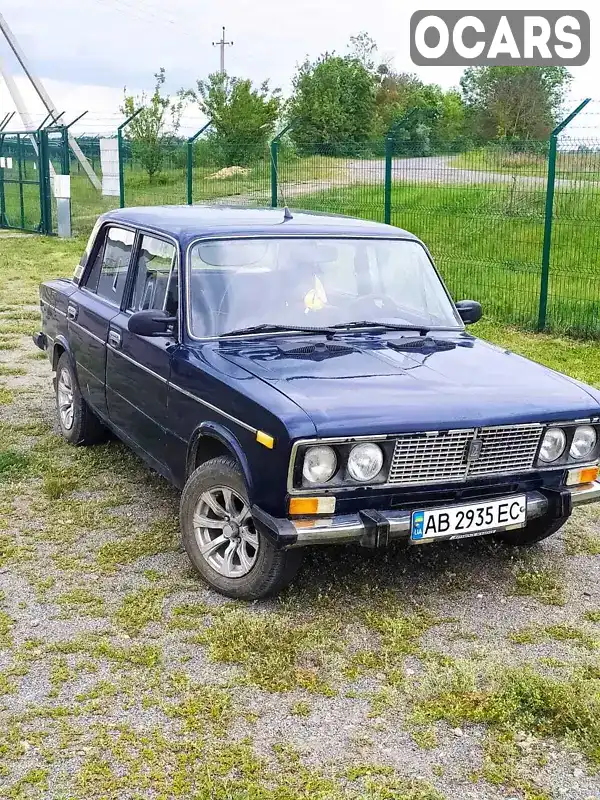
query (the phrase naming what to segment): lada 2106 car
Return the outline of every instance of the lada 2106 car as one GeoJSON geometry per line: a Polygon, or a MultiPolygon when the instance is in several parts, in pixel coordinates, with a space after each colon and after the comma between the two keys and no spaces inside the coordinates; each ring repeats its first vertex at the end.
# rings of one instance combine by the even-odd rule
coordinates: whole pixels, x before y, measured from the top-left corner
{"type": "Polygon", "coordinates": [[[406,231],[374,222],[305,212],[197,207],[126,208],[100,216],[73,278],[48,281],[41,286],[42,331],[33,338],[48,354],[55,374],[56,401],[62,435],[73,444],[92,444],[111,430],[151,466],[182,490],[180,518],[183,541],[192,563],[211,586],[231,597],[255,598],[277,591],[294,577],[305,546],[354,542],[378,548],[397,538],[416,544],[488,534],[512,545],[533,544],[561,528],[575,505],[598,500],[600,391],[470,335],[464,325],[479,320],[482,308],[474,301],[453,302],[422,242],[406,231]]]}

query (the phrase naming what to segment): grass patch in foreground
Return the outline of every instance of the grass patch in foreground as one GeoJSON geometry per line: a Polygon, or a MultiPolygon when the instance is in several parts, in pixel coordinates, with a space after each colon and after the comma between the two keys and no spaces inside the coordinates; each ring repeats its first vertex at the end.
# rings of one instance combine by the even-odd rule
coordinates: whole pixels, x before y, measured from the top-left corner
{"type": "Polygon", "coordinates": [[[416,718],[421,721],[444,720],[455,726],[466,723],[485,724],[514,733],[525,731],[538,736],[552,737],[576,743],[592,762],[600,765],[600,707],[599,682],[597,677],[587,680],[577,674],[566,680],[558,680],[541,675],[528,666],[519,668],[499,670],[486,685],[479,686],[475,679],[459,671],[437,676],[435,691],[417,703],[416,718]]]}
{"type": "Polygon", "coordinates": [[[543,604],[564,606],[566,602],[564,583],[556,570],[549,568],[532,568],[522,568],[516,573],[514,594],[518,596],[531,596],[543,604]]]}
{"type": "Polygon", "coordinates": [[[258,613],[238,608],[224,608],[221,612],[213,614],[212,625],[193,638],[195,642],[207,645],[210,658],[214,661],[241,665],[244,669],[246,681],[269,691],[288,691],[299,688],[326,694],[332,693],[321,675],[325,652],[334,649],[334,633],[324,624],[307,623],[298,625],[285,615],[258,613]]]}

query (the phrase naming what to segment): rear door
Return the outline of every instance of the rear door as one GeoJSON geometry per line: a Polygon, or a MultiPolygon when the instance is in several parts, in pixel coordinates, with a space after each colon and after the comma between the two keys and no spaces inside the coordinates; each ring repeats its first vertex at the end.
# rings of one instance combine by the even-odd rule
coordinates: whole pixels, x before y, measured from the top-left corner
{"type": "Polygon", "coordinates": [[[109,417],[113,424],[126,433],[147,453],[159,462],[164,463],[168,436],[167,403],[167,385],[172,354],[177,346],[175,332],[165,336],[145,337],[128,331],[128,319],[135,311],[151,309],[164,310],[171,316],[177,316],[178,304],[178,255],[175,243],[158,235],[141,231],[134,258],[133,273],[123,311],[111,319],[108,334],[107,359],[107,401],[109,417]]]}
{"type": "Polygon", "coordinates": [[[103,416],[108,415],[105,390],[106,348],[110,321],[118,314],[127,281],[127,275],[135,238],[134,231],[120,226],[109,224],[100,229],[91,255],[92,265],[79,288],[70,296],[67,307],[69,338],[82,394],[88,403],[103,416]]]}

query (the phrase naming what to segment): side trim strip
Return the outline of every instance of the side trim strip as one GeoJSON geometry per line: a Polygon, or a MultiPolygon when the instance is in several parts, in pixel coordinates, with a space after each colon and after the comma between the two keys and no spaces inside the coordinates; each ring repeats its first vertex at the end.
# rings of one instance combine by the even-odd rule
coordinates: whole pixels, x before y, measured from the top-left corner
{"type": "Polygon", "coordinates": [[[206,407],[235,423],[254,434],[259,430],[253,427],[233,416],[206,401],[201,399],[188,391],[177,385],[169,382],[170,387],[178,391],[184,395],[206,407]]]}
{"type": "MultiPolygon", "coordinates": [[[[208,402],[200,398],[183,388],[169,381],[112,346],[107,343],[107,349],[120,356],[160,381],[167,384],[171,388],[181,393],[191,399],[219,414],[252,433],[257,435],[258,429],[246,423],[208,402]]],[[[115,391],[109,387],[109,391],[115,391]]]]}
{"type": "Polygon", "coordinates": [[[151,370],[116,348],[107,343],[107,349],[131,363],[148,374],[154,377],[163,383],[167,384],[168,380],[160,375],[151,370]]]}
{"type": "Polygon", "coordinates": [[[43,299],[40,299],[40,303],[52,309],[57,313],[65,317],[67,316],[66,312],[65,312],[43,299]]]}
{"type": "Polygon", "coordinates": [[[102,345],[106,344],[105,340],[102,339],[78,323],[71,319],[69,319],[69,324],[74,326],[102,345]]]}

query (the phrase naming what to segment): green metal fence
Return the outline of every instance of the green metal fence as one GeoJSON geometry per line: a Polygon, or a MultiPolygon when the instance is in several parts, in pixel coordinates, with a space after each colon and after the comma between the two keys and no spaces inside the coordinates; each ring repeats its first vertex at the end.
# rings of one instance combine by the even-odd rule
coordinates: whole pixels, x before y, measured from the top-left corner
{"type": "MultiPolygon", "coordinates": [[[[117,133],[120,195],[106,197],[98,193],[65,147],[65,131],[0,134],[0,218],[0,224],[52,233],[52,206],[46,177],[40,177],[40,164],[51,162],[57,172],[71,171],[73,233],[88,234],[98,214],[117,206],[208,203],[247,206],[284,206],[337,213],[388,222],[417,234],[428,245],[454,297],[480,299],[488,317],[527,328],[600,339],[600,137],[568,138],[569,130],[561,123],[548,142],[515,142],[459,152],[458,142],[445,152],[430,153],[425,143],[398,139],[397,134],[361,143],[305,143],[299,153],[285,129],[272,142],[225,141],[216,136],[209,123],[190,136],[164,139],[149,153],[128,138],[127,120],[117,133]],[[47,148],[41,157],[32,144],[47,148]]],[[[77,139],[97,174],[102,175],[99,138],[84,136],[77,139]]]]}
{"type": "Polygon", "coordinates": [[[519,142],[485,147],[461,153],[451,145],[446,152],[428,153],[422,142],[399,141],[393,136],[368,142],[305,145],[300,155],[285,134],[269,144],[227,142],[225,152],[209,127],[188,141],[170,142],[164,146],[160,174],[150,177],[131,149],[123,158],[123,204],[204,203],[249,206],[289,206],[384,221],[414,232],[428,245],[454,297],[480,299],[488,317],[527,328],[600,338],[600,267],[598,263],[600,212],[600,141],[593,138],[567,139],[560,125],[550,142],[519,142]]]}

